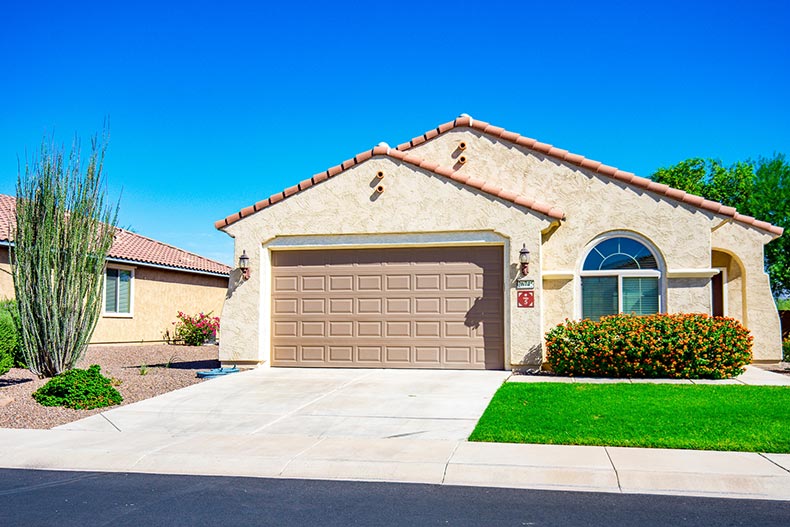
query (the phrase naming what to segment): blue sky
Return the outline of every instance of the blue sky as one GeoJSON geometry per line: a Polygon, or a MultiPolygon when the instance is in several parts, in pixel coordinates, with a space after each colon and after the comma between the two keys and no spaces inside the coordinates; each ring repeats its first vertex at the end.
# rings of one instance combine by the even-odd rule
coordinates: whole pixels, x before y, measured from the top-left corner
{"type": "Polygon", "coordinates": [[[230,264],[233,240],[213,228],[213,222],[383,141],[399,144],[463,113],[641,175],[692,156],[721,158],[725,163],[790,150],[790,1],[717,2],[463,2],[283,2],[275,6],[257,2],[4,2],[0,19],[0,193],[14,194],[18,160],[35,151],[45,134],[69,145],[76,132],[86,141],[109,115],[111,137],[106,165],[110,194],[116,198],[122,192],[120,226],[230,264]]]}

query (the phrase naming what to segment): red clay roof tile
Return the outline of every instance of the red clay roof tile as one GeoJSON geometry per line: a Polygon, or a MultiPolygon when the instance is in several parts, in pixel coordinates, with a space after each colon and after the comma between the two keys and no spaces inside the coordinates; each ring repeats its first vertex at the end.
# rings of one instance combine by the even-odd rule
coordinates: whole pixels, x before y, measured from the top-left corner
{"type": "MultiPolygon", "coordinates": [[[[565,151],[537,141],[491,125],[485,122],[475,120],[464,114],[452,121],[439,125],[435,130],[442,134],[455,128],[468,127],[516,144],[560,159],[577,166],[611,177],[627,181],[627,179],[616,176],[619,171],[597,161],[587,159],[582,156],[565,151]]],[[[703,200],[697,207],[729,217],[737,221],[769,232],[776,235],[782,235],[784,228],[737,213],[734,208],[725,206],[719,203],[703,200]]],[[[647,190],[672,199],[688,203],[697,203],[696,199],[686,199],[686,193],[643,177],[635,176],[628,182],[633,186],[647,190]]],[[[409,141],[398,146],[398,150],[407,150],[413,146],[409,141]]]]}
{"type": "MultiPolygon", "coordinates": [[[[734,208],[697,197],[656,182],[561,149],[520,135],[482,121],[477,121],[465,114],[452,121],[444,123],[420,136],[399,145],[393,150],[381,145],[358,155],[353,161],[357,164],[377,155],[383,155],[412,164],[437,174],[477,188],[482,188],[484,183],[477,179],[471,179],[451,168],[438,165],[411,156],[407,158],[404,151],[455,128],[468,127],[513,143],[565,161],[577,166],[675,200],[691,204],[705,210],[731,217],[737,221],[765,230],[773,234],[782,235],[783,228],[737,213],[734,208]]],[[[538,204],[533,201],[505,190],[500,189],[497,196],[501,198],[543,213],[553,218],[560,219],[564,218],[564,214],[559,208],[538,204]]],[[[324,174],[314,176],[313,180],[316,184],[349,168],[354,165],[345,162],[328,169],[324,174]]],[[[219,230],[245,216],[233,215],[214,223],[219,230]]],[[[271,197],[268,201],[272,204],[283,199],[283,193],[271,197]]]]}
{"type": "MultiPolygon", "coordinates": [[[[365,159],[378,155],[386,156],[472,187],[499,198],[540,212],[554,219],[564,219],[564,213],[557,207],[545,204],[541,204],[495,186],[488,186],[484,180],[471,178],[451,169],[398,150],[392,150],[382,146],[377,146],[369,151],[371,156],[356,156],[354,160],[365,159]]],[[[220,230],[254,213],[248,207],[237,213],[215,222],[215,227],[220,230]]],[[[272,196],[267,200],[257,202],[262,204],[268,201],[270,205],[289,197],[299,191],[298,185],[272,196]]],[[[342,167],[338,165],[330,168],[326,171],[327,175],[334,176],[346,170],[355,164],[361,164],[359,160],[348,166],[344,166],[349,162],[344,162],[342,167]]],[[[324,180],[317,175],[312,178],[316,185],[324,180]]]]}
{"type": "MultiPolygon", "coordinates": [[[[107,258],[167,267],[187,272],[193,271],[204,272],[221,275],[229,275],[231,269],[226,265],[198,255],[123,229],[116,228],[115,239],[107,258]]],[[[0,240],[9,242],[13,242],[16,226],[16,199],[12,196],[0,194],[0,240]]]]}

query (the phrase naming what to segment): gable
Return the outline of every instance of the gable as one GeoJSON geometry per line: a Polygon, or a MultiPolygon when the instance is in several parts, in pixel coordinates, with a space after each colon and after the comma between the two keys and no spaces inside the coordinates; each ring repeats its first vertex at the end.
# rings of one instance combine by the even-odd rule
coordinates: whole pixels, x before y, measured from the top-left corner
{"type": "MultiPolygon", "coordinates": [[[[782,228],[746,215],[738,213],[736,209],[653,181],[568,151],[474,119],[467,115],[463,115],[454,120],[443,124],[397,147],[402,152],[414,152],[421,156],[436,162],[452,157],[451,151],[458,155],[457,146],[462,140],[456,140],[452,150],[448,150],[448,133],[456,135],[460,132],[467,132],[478,138],[485,137],[496,142],[530,153],[537,158],[544,159],[548,158],[572,168],[577,168],[586,173],[595,175],[608,180],[621,183],[636,190],[649,192],[664,200],[690,206],[705,212],[730,218],[742,224],[768,232],[774,237],[782,236],[782,228]],[[444,143],[444,147],[440,153],[436,148],[444,143]]],[[[495,177],[504,166],[498,163],[498,169],[486,172],[495,177]]],[[[469,164],[459,167],[459,172],[470,172],[469,164]]],[[[546,189],[541,186],[533,186],[533,188],[546,189]]],[[[468,155],[470,161],[474,160],[468,155]]]]}
{"type": "MultiPolygon", "coordinates": [[[[323,241],[327,236],[370,235],[417,235],[421,233],[490,232],[506,236],[514,230],[529,232],[529,236],[539,238],[540,232],[550,227],[556,220],[517,204],[387,156],[375,156],[350,168],[340,177],[333,177],[308,190],[296,193],[223,228],[230,235],[245,247],[265,244],[274,238],[320,236],[323,241]],[[375,188],[384,185],[384,191],[380,193],[375,188]],[[377,176],[379,171],[385,175],[381,180],[377,176]]],[[[518,239],[526,238],[522,232],[518,239]]]]}
{"type": "Polygon", "coordinates": [[[274,205],[287,198],[312,188],[353,168],[375,157],[388,158],[421,169],[425,172],[457,183],[464,186],[528,209],[555,220],[564,219],[564,213],[560,208],[539,201],[479,178],[471,177],[456,170],[415,156],[391,149],[386,145],[379,145],[371,150],[363,152],[344,162],[271,196],[252,205],[215,223],[215,227],[220,230],[242,219],[274,205]]]}

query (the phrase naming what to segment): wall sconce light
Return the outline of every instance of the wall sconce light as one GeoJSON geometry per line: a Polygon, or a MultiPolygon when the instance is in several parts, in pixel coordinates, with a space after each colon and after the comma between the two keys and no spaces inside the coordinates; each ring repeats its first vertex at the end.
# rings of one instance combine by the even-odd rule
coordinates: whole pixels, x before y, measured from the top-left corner
{"type": "Polygon", "coordinates": [[[520,273],[521,271],[522,276],[526,276],[529,272],[530,255],[530,251],[527,249],[524,243],[523,246],[519,253],[520,273]]]}
{"type": "Polygon", "coordinates": [[[242,254],[239,258],[238,267],[242,272],[242,276],[244,280],[248,280],[250,278],[250,274],[249,261],[250,259],[248,255],[246,255],[246,251],[244,249],[242,254]]]}

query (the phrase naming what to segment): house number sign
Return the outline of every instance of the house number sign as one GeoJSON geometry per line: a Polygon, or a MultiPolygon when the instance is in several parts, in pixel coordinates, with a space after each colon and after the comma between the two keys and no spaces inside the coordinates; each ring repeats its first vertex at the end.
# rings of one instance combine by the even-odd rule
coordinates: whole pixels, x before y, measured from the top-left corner
{"type": "Polygon", "coordinates": [[[517,291],[517,304],[519,308],[534,308],[534,291],[517,291]]]}
{"type": "Polygon", "coordinates": [[[516,290],[534,290],[534,279],[518,279],[516,282],[516,290]]]}

